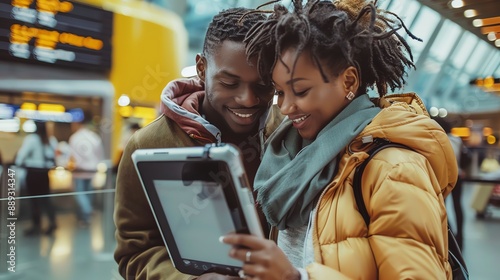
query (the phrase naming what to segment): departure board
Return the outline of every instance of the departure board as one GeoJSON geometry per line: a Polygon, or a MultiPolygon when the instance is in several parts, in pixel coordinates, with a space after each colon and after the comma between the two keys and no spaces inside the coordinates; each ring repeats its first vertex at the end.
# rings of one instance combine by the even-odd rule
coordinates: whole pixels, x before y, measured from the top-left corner
{"type": "Polygon", "coordinates": [[[104,72],[111,68],[112,47],[111,42],[113,27],[113,13],[99,8],[77,2],[54,0],[0,0],[0,61],[5,60],[90,70],[104,72]]]}

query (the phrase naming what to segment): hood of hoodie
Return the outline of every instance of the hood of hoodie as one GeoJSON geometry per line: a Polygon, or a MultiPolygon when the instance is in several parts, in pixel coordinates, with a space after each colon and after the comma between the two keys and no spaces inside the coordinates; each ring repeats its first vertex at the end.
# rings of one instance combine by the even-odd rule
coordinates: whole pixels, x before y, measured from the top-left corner
{"type": "Polygon", "coordinates": [[[202,81],[196,77],[192,79],[180,79],[169,82],[162,92],[161,99],[160,111],[179,125],[190,137],[203,143],[221,143],[221,135],[220,130],[201,116],[200,112],[201,106],[205,96],[204,85],[202,81]]]}
{"type": "Polygon", "coordinates": [[[392,142],[406,145],[422,155],[428,160],[435,174],[441,188],[441,192],[446,196],[453,188],[456,182],[458,174],[457,164],[451,144],[447,135],[439,125],[435,121],[430,118],[421,99],[415,93],[407,93],[403,94],[391,95],[375,100],[382,109],[381,111],[354,141],[351,150],[366,150],[366,148],[362,148],[364,142],[370,141],[369,139],[381,138],[386,139],[392,142]]]}
{"type": "MultiPolygon", "coordinates": [[[[211,143],[221,143],[221,133],[219,129],[208,121],[200,114],[202,103],[206,95],[204,84],[199,78],[192,78],[188,79],[180,79],[169,82],[162,92],[161,97],[160,111],[169,118],[176,122],[190,137],[204,144],[211,143]]],[[[259,136],[261,133],[261,142],[277,127],[283,118],[277,106],[272,105],[268,110],[259,120],[259,136]]]]}

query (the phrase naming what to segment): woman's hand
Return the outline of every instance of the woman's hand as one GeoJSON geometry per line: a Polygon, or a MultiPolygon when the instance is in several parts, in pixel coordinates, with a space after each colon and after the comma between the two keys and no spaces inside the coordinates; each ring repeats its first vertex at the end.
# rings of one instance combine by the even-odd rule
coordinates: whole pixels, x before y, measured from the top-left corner
{"type": "Polygon", "coordinates": [[[229,253],[231,257],[245,262],[242,268],[247,279],[272,280],[276,279],[280,280],[284,279],[295,280],[295,279],[300,280],[300,273],[289,261],[281,249],[272,241],[260,238],[252,235],[244,234],[230,234],[221,238],[221,242],[234,246],[229,253]]]}

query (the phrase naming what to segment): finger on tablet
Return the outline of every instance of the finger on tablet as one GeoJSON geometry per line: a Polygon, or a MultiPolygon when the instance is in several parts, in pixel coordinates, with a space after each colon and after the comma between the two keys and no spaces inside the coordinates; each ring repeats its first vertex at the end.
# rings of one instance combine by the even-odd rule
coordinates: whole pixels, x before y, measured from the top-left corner
{"type": "Polygon", "coordinates": [[[258,249],[262,248],[267,240],[264,239],[253,235],[247,234],[228,234],[219,238],[219,241],[226,244],[242,246],[253,249],[258,249]]]}

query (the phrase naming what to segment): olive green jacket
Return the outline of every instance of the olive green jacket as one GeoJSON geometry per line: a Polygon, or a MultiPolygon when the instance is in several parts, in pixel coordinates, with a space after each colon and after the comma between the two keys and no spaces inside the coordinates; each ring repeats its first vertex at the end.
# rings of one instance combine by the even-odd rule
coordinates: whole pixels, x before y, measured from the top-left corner
{"type": "MultiPolygon", "coordinates": [[[[116,227],[116,236],[117,246],[114,257],[119,266],[119,272],[126,279],[190,279],[192,276],[182,274],[175,269],[172,264],[140,182],[130,155],[137,149],[197,146],[204,145],[211,137],[199,137],[206,136],[206,132],[200,134],[192,130],[200,128],[186,120],[182,121],[171,117],[172,112],[163,105],[162,109],[165,113],[147,126],[137,131],[128,142],[119,165],[116,184],[114,219],[116,227]]],[[[265,124],[259,132],[260,144],[278,126],[282,119],[276,106],[272,106],[265,124]]],[[[191,91],[201,101],[204,93],[195,92],[197,88],[183,85],[181,91],[191,91]]],[[[173,97],[169,99],[178,101],[173,97]]],[[[175,89],[180,88],[174,85],[175,89]]],[[[165,98],[165,93],[161,98],[165,98]]]]}

